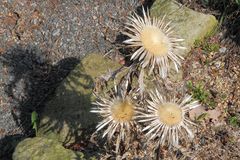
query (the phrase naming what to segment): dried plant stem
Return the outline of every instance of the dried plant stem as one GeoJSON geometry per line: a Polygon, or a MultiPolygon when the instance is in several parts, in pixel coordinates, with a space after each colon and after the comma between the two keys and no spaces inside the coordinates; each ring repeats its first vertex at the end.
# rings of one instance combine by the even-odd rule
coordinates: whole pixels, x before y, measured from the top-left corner
{"type": "Polygon", "coordinates": [[[120,142],[121,138],[120,140],[120,133],[117,137],[116,144],[115,152],[117,155],[121,153],[117,152],[119,151],[120,142]]]}
{"type": "Polygon", "coordinates": [[[160,144],[156,150],[157,154],[156,152],[156,160],[161,160],[161,147],[160,144]]]}

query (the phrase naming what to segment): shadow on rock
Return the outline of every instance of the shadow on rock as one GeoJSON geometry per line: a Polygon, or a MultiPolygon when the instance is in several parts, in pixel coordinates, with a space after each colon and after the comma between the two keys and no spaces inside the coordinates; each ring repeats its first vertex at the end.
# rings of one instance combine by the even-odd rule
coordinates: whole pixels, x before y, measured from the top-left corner
{"type": "Polygon", "coordinates": [[[1,89],[0,94],[1,105],[0,110],[0,130],[2,131],[0,134],[0,158],[10,156],[16,144],[23,138],[33,136],[34,134],[31,123],[31,112],[36,111],[39,113],[42,109],[48,97],[53,94],[58,85],[79,62],[76,58],[70,58],[64,59],[53,65],[47,57],[47,53],[41,51],[39,48],[31,46],[27,47],[15,46],[0,56],[0,85],[1,89]]]}
{"type": "MultiPolygon", "coordinates": [[[[62,143],[66,148],[72,149],[76,151],[83,151],[86,157],[95,155],[99,154],[101,149],[94,144],[90,139],[91,135],[95,129],[95,126],[99,119],[97,115],[89,111],[92,107],[92,102],[95,101],[95,97],[93,94],[93,89],[99,86],[94,84],[95,80],[100,76],[106,73],[107,69],[111,68],[112,70],[116,70],[120,65],[109,59],[104,57],[99,54],[90,54],[81,60],[81,61],[62,82],[55,91],[54,97],[50,98],[46,104],[40,118],[41,119],[37,136],[55,140],[62,143]]],[[[101,88],[99,92],[104,92],[101,88]]],[[[99,95],[102,93],[98,93],[99,95]]]]}
{"type": "Polygon", "coordinates": [[[213,0],[208,0],[210,1],[202,2],[200,1],[196,3],[199,3],[205,7],[215,11],[215,13],[217,12],[216,16],[218,20],[222,23],[223,27],[227,29],[225,37],[232,39],[239,47],[240,45],[240,18],[239,20],[240,12],[240,5],[237,4],[235,0],[228,0],[230,1],[222,0],[215,1],[213,0]]]}
{"type": "Polygon", "coordinates": [[[91,100],[93,85],[93,80],[90,75],[84,74],[83,66],[80,63],[75,70],[69,75],[57,89],[53,98],[48,101],[42,113],[39,134],[39,136],[44,136],[52,139],[56,139],[61,142],[65,145],[74,142],[81,134],[83,129],[88,126],[89,123],[92,123],[89,111],[91,104],[91,100]]]}

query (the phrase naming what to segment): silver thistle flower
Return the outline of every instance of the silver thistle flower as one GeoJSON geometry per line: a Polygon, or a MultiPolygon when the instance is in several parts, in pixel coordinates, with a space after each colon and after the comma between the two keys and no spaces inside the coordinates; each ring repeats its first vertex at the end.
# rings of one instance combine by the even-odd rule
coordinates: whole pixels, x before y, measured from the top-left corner
{"type": "Polygon", "coordinates": [[[116,152],[118,151],[120,141],[125,141],[132,128],[136,125],[135,118],[138,111],[137,112],[136,106],[133,101],[133,96],[132,98],[133,93],[129,93],[128,95],[121,89],[116,89],[116,86],[115,88],[115,92],[110,96],[111,95],[104,97],[99,97],[97,102],[93,103],[97,106],[90,111],[99,114],[102,119],[103,117],[103,119],[97,126],[97,131],[101,130],[105,128],[106,128],[104,132],[103,133],[103,137],[107,136],[108,141],[110,141],[113,137],[115,133],[118,133],[117,137],[116,152]]]}
{"type": "Polygon", "coordinates": [[[155,70],[159,73],[162,78],[166,77],[170,66],[169,64],[169,60],[172,61],[177,72],[180,65],[181,67],[181,59],[183,59],[179,54],[179,49],[186,49],[178,43],[183,41],[185,39],[181,39],[174,37],[172,27],[169,26],[171,22],[165,23],[165,15],[160,21],[156,18],[150,18],[149,11],[145,12],[143,7],[143,18],[135,13],[129,17],[130,22],[126,24],[125,28],[129,31],[122,33],[126,35],[131,38],[123,42],[130,45],[128,46],[138,47],[138,49],[132,54],[131,59],[140,61],[141,68],[149,67],[149,75],[155,70]]]}
{"type": "Polygon", "coordinates": [[[182,99],[176,99],[174,95],[170,100],[160,94],[157,88],[155,92],[151,91],[149,95],[150,95],[150,99],[146,100],[148,104],[147,107],[147,113],[143,113],[138,117],[140,118],[139,122],[144,122],[148,124],[142,131],[147,131],[146,136],[148,136],[150,140],[157,140],[159,145],[164,145],[166,141],[170,145],[177,146],[179,141],[179,135],[186,135],[186,133],[191,140],[195,136],[189,128],[190,125],[194,125],[195,124],[188,119],[185,114],[190,110],[199,106],[198,101],[192,101],[191,96],[187,95],[182,99]]]}

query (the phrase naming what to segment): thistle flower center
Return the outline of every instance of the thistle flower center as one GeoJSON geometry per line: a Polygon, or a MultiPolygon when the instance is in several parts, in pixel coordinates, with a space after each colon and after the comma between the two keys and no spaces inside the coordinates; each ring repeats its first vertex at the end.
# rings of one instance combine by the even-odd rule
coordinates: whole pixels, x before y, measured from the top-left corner
{"type": "Polygon", "coordinates": [[[152,54],[156,56],[163,56],[167,55],[169,48],[169,40],[167,36],[158,28],[154,26],[147,26],[145,27],[144,27],[141,33],[141,40],[143,44],[143,45],[146,49],[148,51],[152,54]]]}
{"type": "Polygon", "coordinates": [[[121,122],[128,122],[132,120],[134,113],[134,105],[130,102],[126,100],[125,101],[116,103],[111,109],[112,116],[114,120],[121,122]]]}
{"type": "Polygon", "coordinates": [[[171,126],[179,124],[182,120],[182,111],[180,107],[178,107],[178,105],[174,103],[164,103],[166,104],[162,104],[159,106],[158,113],[159,117],[162,123],[167,124],[165,125],[171,126]]]}

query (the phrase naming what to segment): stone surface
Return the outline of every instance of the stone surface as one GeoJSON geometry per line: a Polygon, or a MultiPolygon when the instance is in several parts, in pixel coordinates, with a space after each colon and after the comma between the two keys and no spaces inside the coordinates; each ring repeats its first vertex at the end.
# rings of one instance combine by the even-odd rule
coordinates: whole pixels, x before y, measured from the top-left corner
{"type": "Polygon", "coordinates": [[[150,10],[151,16],[156,17],[160,17],[160,18],[166,15],[166,21],[172,21],[172,27],[173,25],[175,31],[178,36],[185,39],[185,41],[183,44],[187,49],[183,52],[183,56],[186,56],[189,51],[190,51],[191,47],[193,47],[195,40],[200,40],[207,35],[212,33],[218,23],[215,17],[211,15],[207,15],[199,12],[194,11],[174,1],[170,0],[156,0],[150,10]]]}
{"type": "Polygon", "coordinates": [[[13,158],[13,160],[58,160],[74,160],[78,159],[79,160],[83,159],[83,156],[85,156],[81,153],[80,152],[76,153],[70,150],[64,148],[59,142],[45,138],[41,137],[37,137],[33,138],[28,138],[19,143],[16,148],[12,158],[13,158]]]}
{"type": "Polygon", "coordinates": [[[74,142],[76,138],[80,136],[82,129],[87,128],[96,123],[97,118],[95,114],[89,112],[93,102],[94,98],[92,94],[93,89],[94,85],[94,80],[99,76],[107,73],[109,69],[114,70],[121,66],[117,63],[98,54],[91,54],[84,58],[81,62],[70,74],[61,84],[57,89],[55,95],[47,104],[42,114],[40,119],[41,119],[39,127],[38,136],[48,137],[48,138],[57,140],[65,144],[68,144],[74,142]]]}

